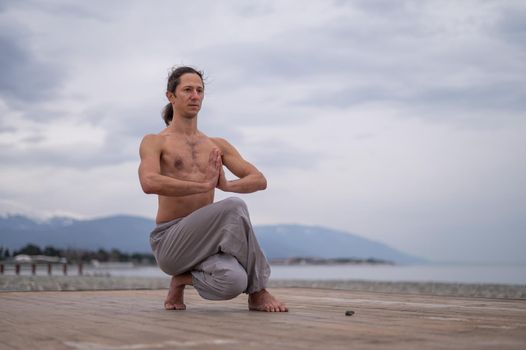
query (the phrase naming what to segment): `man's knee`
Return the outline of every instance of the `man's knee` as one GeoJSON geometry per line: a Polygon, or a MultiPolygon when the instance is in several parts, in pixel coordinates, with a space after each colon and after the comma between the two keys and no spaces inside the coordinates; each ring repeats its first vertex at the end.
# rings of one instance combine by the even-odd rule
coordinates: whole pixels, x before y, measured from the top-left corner
{"type": "Polygon", "coordinates": [[[224,275],[219,282],[223,284],[224,288],[223,293],[222,293],[225,300],[231,299],[236,297],[242,293],[247,289],[248,279],[246,272],[242,268],[240,269],[230,270],[226,271],[224,275]]]}
{"type": "Polygon", "coordinates": [[[232,270],[223,270],[207,277],[204,277],[204,283],[194,284],[199,293],[203,298],[211,300],[227,300],[235,298],[247,289],[248,279],[246,272],[241,267],[241,271],[236,268],[232,270]]]}
{"type": "Polygon", "coordinates": [[[227,254],[221,254],[220,256],[223,262],[223,268],[220,273],[216,273],[216,281],[221,287],[222,295],[224,299],[232,299],[244,292],[247,288],[248,280],[247,274],[243,267],[239,263],[235,257],[227,254]]]}
{"type": "Polygon", "coordinates": [[[234,298],[245,291],[247,289],[248,281],[247,273],[234,256],[227,254],[217,254],[210,257],[201,263],[198,270],[201,270],[201,276],[198,271],[196,274],[201,283],[195,286],[198,290],[201,296],[207,299],[214,300],[226,300],[234,298]]]}
{"type": "Polygon", "coordinates": [[[231,197],[224,199],[222,202],[223,205],[225,210],[241,210],[245,211],[247,210],[247,206],[245,202],[241,199],[237,197],[231,197]]]}

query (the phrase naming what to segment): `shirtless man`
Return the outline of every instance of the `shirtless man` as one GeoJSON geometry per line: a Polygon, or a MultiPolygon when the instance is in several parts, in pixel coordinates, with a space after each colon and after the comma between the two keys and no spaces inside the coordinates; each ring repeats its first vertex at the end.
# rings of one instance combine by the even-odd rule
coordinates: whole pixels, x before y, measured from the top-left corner
{"type": "Polygon", "coordinates": [[[190,67],[183,66],[173,70],[169,77],[166,95],[169,101],[163,112],[163,117],[167,127],[158,134],[145,135],[140,146],[139,178],[144,193],[158,195],[157,226],[150,235],[150,242],[159,267],[173,278],[164,305],[167,310],[184,310],[184,287],[191,284],[203,298],[214,300],[224,300],[233,298],[242,293],[247,293],[249,310],[273,312],[288,311],[287,307],[276,299],[265,289],[270,273],[270,267],[258,244],[251,225],[246,205],[241,199],[233,197],[214,203],[214,192],[216,188],[226,192],[250,193],[266,189],[266,179],[257,168],[242,158],[236,149],[224,139],[208,137],[197,129],[197,117],[205,94],[202,73],[190,67]],[[226,179],[223,169],[223,164],[238,178],[230,181],[226,179]]]}

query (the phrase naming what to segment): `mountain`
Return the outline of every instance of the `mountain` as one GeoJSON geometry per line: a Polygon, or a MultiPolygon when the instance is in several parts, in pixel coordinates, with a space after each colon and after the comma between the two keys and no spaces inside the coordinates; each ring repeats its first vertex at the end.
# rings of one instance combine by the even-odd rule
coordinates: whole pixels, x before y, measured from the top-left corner
{"type": "MultiPolygon", "coordinates": [[[[124,252],[149,252],[149,234],[155,225],[153,220],[140,217],[123,215],[87,220],[80,220],[62,217],[58,217],[45,221],[36,221],[21,215],[12,215],[5,217],[0,217],[0,245],[12,250],[19,249],[28,243],[32,243],[44,247],[49,245],[59,248],[77,248],[95,250],[102,248],[107,250],[116,248],[124,252]]],[[[263,225],[254,227],[257,238],[268,259],[296,257],[334,258],[373,258],[401,263],[415,263],[423,260],[401,252],[385,244],[369,240],[354,234],[317,226],[291,225],[263,225]]]]}
{"type": "Polygon", "coordinates": [[[21,215],[0,218],[0,245],[13,249],[18,249],[28,243],[32,243],[43,247],[49,245],[59,248],[78,248],[96,250],[100,248],[109,249],[115,248],[127,252],[149,252],[148,234],[154,226],[154,221],[139,217],[122,215],[88,220],[79,220],[68,218],[55,218],[39,223],[21,215]]]}
{"type": "Polygon", "coordinates": [[[385,244],[366,239],[357,235],[345,232],[317,226],[291,225],[266,225],[255,227],[256,234],[259,242],[266,255],[270,260],[278,258],[297,257],[340,258],[359,258],[363,259],[372,258],[380,259],[400,263],[412,263],[423,262],[423,259],[412,256],[401,252],[385,244]]]}

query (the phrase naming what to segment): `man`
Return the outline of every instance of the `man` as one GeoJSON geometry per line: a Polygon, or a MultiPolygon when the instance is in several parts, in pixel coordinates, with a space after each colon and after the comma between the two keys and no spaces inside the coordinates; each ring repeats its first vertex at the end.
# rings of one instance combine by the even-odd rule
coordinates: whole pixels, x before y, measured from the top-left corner
{"type": "Polygon", "coordinates": [[[225,192],[250,193],[266,189],[266,179],[257,168],[242,158],[236,149],[223,138],[210,138],[197,129],[197,118],[204,96],[204,85],[202,73],[190,67],[183,66],[173,70],[168,79],[166,96],[169,101],[162,114],[167,127],[157,135],[145,135],[140,147],[139,179],[144,193],[158,195],[157,226],[150,235],[150,243],[159,266],[166,273],[173,276],[164,306],[169,310],[184,310],[184,287],[191,284],[203,298],[214,300],[225,300],[233,298],[244,292],[248,294],[249,310],[273,312],[288,311],[287,307],[276,299],[265,289],[270,273],[270,267],[256,240],[245,203],[239,198],[230,198],[214,203],[215,187],[225,192]],[[223,164],[239,179],[230,181],[225,178],[223,164]]]}

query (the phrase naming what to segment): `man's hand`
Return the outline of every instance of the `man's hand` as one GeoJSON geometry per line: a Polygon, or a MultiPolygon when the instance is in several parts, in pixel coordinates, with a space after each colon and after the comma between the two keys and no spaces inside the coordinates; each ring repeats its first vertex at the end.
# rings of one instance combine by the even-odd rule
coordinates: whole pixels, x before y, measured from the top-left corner
{"type": "Polygon", "coordinates": [[[223,167],[221,167],[219,176],[218,180],[217,185],[216,187],[221,190],[227,192],[229,191],[229,186],[228,188],[229,182],[226,178],[223,167]]]}
{"type": "Polygon", "coordinates": [[[210,189],[214,189],[218,184],[220,176],[222,172],[222,166],[221,153],[218,148],[214,148],[211,152],[209,156],[209,160],[206,177],[205,181],[209,184],[210,189]]]}
{"type": "Polygon", "coordinates": [[[218,146],[222,153],[222,164],[238,179],[227,180],[222,167],[221,166],[219,177],[216,186],[219,189],[226,192],[245,193],[250,193],[265,189],[267,185],[266,180],[262,173],[254,166],[242,158],[242,157],[236,149],[225,140],[220,138],[215,138],[211,140],[218,146]]]}

